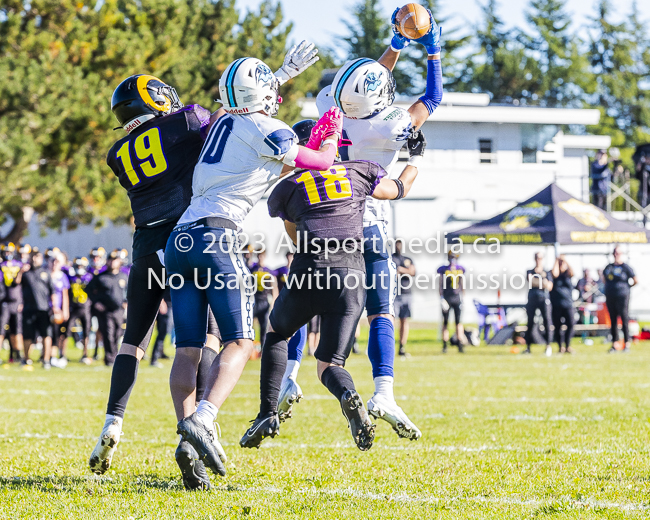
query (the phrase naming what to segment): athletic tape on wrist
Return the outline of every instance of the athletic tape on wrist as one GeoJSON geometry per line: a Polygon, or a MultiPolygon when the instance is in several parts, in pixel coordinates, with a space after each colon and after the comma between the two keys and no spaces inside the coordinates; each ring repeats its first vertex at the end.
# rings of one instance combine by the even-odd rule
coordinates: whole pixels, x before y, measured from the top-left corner
{"type": "Polygon", "coordinates": [[[407,164],[412,166],[417,167],[421,164],[423,157],[422,155],[417,155],[415,156],[411,156],[409,159],[407,164]]]}

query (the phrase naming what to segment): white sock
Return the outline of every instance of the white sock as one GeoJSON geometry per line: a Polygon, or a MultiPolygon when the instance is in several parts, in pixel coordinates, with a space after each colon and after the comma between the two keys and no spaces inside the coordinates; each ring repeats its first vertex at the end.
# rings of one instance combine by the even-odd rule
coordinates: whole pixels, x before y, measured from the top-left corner
{"type": "Polygon", "coordinates": [[[106,418],[104,426],[104,429],[114,421],[117,421],[121,430],[123,423],[123,419],[124,418],[109,414],[106,414],[106,418]]]}
{"type": "Polygon", "coordinates": [[[381,376],[374,378],[375,389],[375,393],[393,401],[394,399],[393,390],[393,386],[394,378],[390,376],[381,376]]]}
{"type": "Polygon", "coordinates": [[[296,382],[297,377],[300,366],[300,362],[295,360],[288,360],[286,369],[282,379],[282,385],[284,385],[288,379],[290,379],[295,382],[296,382]]]}
{"type": "Polygon", "coordinates": [[[214,422],[217,416],[218,412],[218,408],[207,400],[201,400],[196,410],[196,415],[198,420],[203,424],[211,431],[214,427],[214,422]]]}

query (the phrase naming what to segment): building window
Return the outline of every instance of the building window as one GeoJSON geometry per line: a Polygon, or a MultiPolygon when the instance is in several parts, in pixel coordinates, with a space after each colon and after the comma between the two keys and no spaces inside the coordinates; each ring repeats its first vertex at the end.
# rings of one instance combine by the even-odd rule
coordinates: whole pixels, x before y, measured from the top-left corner
{"type": "Polygon", "coordinates": [[[492,139],[479,139],[479,153],[480,163],[496,163],[496,155],[493,151],[493,144],[492,139]]]}
{"type": "MultiPolygon", "coordinates": [[[[557,125],[523,124],[521,126],[522,152],[522,163],[537,163],[538,161],[538,152],[543,152],[547,143],[552,141],[553,137],[557,134],[559,129],[557,125]]],[[[539,162],[546,162],[540,159],[539,162]]]]}

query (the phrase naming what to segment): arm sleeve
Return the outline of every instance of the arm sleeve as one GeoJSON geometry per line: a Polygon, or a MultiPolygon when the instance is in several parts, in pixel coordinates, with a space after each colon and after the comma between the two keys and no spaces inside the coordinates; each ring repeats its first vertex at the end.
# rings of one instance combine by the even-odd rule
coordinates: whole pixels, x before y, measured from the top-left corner
{"type": "Polygon", "coordinates": [[[442,85],[442,79],[441,62],[439,58],[434,60],[427,60],[427,81],[425,93],[422,97],[419,98],[427,108],[430,115],[438,107],[442,99],[443,88],[442,85]]]}

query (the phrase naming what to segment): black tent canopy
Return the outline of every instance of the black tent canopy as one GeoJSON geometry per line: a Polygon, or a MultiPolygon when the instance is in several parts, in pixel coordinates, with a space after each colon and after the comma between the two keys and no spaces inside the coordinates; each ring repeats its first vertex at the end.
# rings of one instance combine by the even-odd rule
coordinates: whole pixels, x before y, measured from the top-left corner
{"type": "Polygon", "coordinates": [[[459,239],[464,243],[473,243],[478,239],[496,239],[503,244],[555,244],[568,245],[572,244],[625,243],[649,243],[650,232],[633,224],[615,219],[604,211],[593,205],[576,199],[553,183],[527,200],[518,204],[510,210],[489,219],[448,234],[448,241],[455,241],[459,239]]]}

